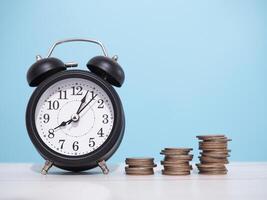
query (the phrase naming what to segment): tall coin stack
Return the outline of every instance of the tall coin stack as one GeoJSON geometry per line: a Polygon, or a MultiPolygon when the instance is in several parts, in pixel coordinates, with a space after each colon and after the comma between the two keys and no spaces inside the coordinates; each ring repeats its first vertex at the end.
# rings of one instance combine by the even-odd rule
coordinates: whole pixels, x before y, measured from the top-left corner
{"type": "Polygon", "coordinates": [[[126,158],[125,162],[127,166],[125,167],[125,171],[127,175],[150,175],[154,174],[154,172],[153,168],[157,166],[154,162],[154,158],[126,158]]]}
{"type": "Polygon", "coordinates": [[[228,141],[232,141],[229,139],[224,135],[202,135],[196,137],[200,140],[199,143],[199,150],[202,150],[199,157],[200,163],[195,165],[198,167],[200,175],[201,174],[216,175],[223,174],[227,174],[227,169],[225,165],[229,163],[229,162],[227,158],[230,156],[229,153],[231,150],[228,149],[228,141]]]}
{"type": "Polygon", "coordinates": [[[164,167],[163,171],[162,169],[162,174],[167,175],[189,175],[191,170],[192,170],[192,165],[190,165],[190,161],[193,159],[193,155],[191,154],[189,154],[192,149],[193,148],[166,148],[160,152],[162,153],[160,154],[164,155],[164,160],[160,162],[164,167]]]}

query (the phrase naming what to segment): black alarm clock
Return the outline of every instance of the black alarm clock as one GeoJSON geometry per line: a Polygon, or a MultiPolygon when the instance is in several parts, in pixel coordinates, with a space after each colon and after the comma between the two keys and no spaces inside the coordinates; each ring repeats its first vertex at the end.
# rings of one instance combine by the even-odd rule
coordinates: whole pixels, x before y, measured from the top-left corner
{"type": "Polygon", "coordinates": [[[121,101],[113,86],[121,87],[124,81],[125,77],[123,70],[117,61],[118,57],[108,57],[106,49],[100,41],[89,39],[69,39],[56,42],[50,49],[47,58],[42,58],[37,55],[37,60],[29,69],[27,73],[27,81],[31,87],[37,87],[29,100],[26,112],[26,123],[28,134],[33,144],[40,154],[46,161],[41,174],[46,174],[52,165],[63,169],[73,171],[81,171],[86,170],[100,166],[104,174],[108,173],[108,168],[105,162],[112,156],[119,146],[123,137],[125,126],[125,120],[124,113],[121,101]],[[50,56],[57,45],[68,42],[93,42],[101,47],[104,55],[94,57],[88,61],[87,66],[88,70],[72,70],[67,68],[73,67],[77,67],[77,63],[64,63],[60,59],[50,56]]]}

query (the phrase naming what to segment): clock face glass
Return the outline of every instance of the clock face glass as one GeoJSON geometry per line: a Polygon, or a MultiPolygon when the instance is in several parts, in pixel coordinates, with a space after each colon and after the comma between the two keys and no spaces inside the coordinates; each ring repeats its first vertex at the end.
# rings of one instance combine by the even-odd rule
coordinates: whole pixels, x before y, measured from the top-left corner
{"type": "Polygon", "coordinates": [[[49,87],[45,91],[41,96],[37,104],[35,112],[35,125],[38,133],[43,142],[51,149],[61,154],[69,156],[80,156],[92,152],[101,146],[108,138],[112,130],[114,119],[114,112],[111,100],[105,91],[100,86],[89,80],[78,78],[69,78],[57,82],[49,87]]]}

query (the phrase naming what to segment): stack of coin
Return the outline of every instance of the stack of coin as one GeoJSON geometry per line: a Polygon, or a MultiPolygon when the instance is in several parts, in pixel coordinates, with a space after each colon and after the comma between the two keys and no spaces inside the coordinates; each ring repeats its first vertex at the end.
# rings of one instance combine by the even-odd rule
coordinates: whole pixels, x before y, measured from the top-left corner
{"type": "Polygon", "coordinates": [[[162,153],[160,154],[164,155],[164,160],[161,161],[161,163],[164,167],[163,171],[162,169],[162,174],[167,175],[189,175],[191,170],[192,170],[192,165],[191,167],[190,162],[193,158],[193,155],[188,153],[193,149],[191,148],[166,148],[160,152],[162,153]]]}
{"type": "Polygon", "coordinates": [[[127,175],[150,175],[154,174],[154,172],[153,168],[157,166],[154,162],[154,158],[126,158],[125,162],[127,166],[125,167],[125,171],[127,175]]]}
{"type": "Polygon", "coordinates": [[[227,157],[230,157],[229,152],[232,151],[228,149],[228,141],[232,141],[229,139],[224,135],[202,135],[196,137],[200,140],[199,145],[199,149],[202,150],[199,157],[200,163],[195,165],[198,167],[200,175],[201,174],[211,174],[209,175],[215,174],[213,175],[222,174],[227,174],[227,169],[225,165],[229,163],[227,157]]]}

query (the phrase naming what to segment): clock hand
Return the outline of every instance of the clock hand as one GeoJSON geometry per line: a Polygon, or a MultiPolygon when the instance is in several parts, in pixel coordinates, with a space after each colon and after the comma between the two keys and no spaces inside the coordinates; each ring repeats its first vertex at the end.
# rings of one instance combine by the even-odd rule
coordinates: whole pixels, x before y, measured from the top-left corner
{"type": "MultiPolygon", "coordinates": [[[[63,121],[61,124],[54,128],[54,130],[60,127],[66,126],[66,125],[71,123],[73,121],[72,117],[71,119],[67,121],[63,121]]],[[[81,107],[85,101],[86,99],[87,93],[88,95],[89,90],[88,90],[85,95],[81,100],[81,102],[79,107],[76,113],[77,114],[79,114],[79,109],[80,111],[81,107]]]]}
{"type": "Polygon", "coordinates": [[[81,109],[76,113],[79,114],[86,108],[84,107],[86,107],[94,100],[96,96],[95,96],[91,98],[89,102],[87,102],[87,104],[81,109]]]}
{"type": "MultiPolygon", "coordinates": [[[[93,100],[95,99],[96,95],[92,97],[92,99],[81,109],[82,106],[86,99],[87,93],[88,95],[89,90],[88,90],[85,95],[81,100],[81,103],[76,113],[76,115],[79,115],[82,110],[84,110],[85,107],[89,105],[92,101],[93,100]]],[[[74,121],[72,117],[71,119],[67,121],[63,121],[61,124],[54,128],[54,130],[60,127],[67,126],[65,125],[69,124],[74,121]]]]}
{"type": "Polygon", "coordinates": [[[79,111],[81,108],[86,99],[87,93],[88,95],[89,90],[88,89],[85,95],[81,100],[80,106],[79,107],[76,113],[77,114],[79,114],[79,111]]]}
{"type": "Polygon", "coordinates": [[[54,130],[60,127],[66,126],[68,124],[73,120],[71,119],[67,121],[63,121],[61,124],[54,128],[54,130]]]}

